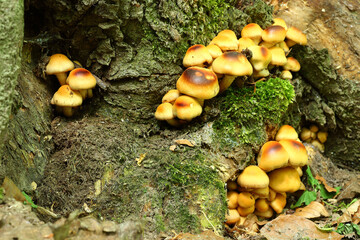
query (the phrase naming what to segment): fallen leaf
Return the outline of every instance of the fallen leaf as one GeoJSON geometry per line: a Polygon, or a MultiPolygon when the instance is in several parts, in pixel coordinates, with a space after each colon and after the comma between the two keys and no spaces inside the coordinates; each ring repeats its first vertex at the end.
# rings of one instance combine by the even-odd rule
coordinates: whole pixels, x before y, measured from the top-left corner
{"type": "Polygon", "coordinates": [[[20,190],[10,178],[6,177],[5,177],[3,181],[2,187],[3,187],[5,191],[5,195],[8,197],[10,197],[15,199],[18,201],[23,202],[27,200],[20,190]]]}
{"type": "Polygon", "coordinates": [[[360,194],[360,183],[359,185],[360,180],[360,176],[356,177],[355,177],[350,180],[345,185],[342,191],[337,197],[336,199],[339,201],[339,200],[348,199],[353,199],[356,195],[360,194]]]}
{"type": "Polygon", "coordinates": [[[195,234],[185,233],[181,233],[176,236],[170,240],[224,240],[224,238],[216,235],[213,231],[208,230],[199,234],[193,235],[195,234]]]}
{"type": "Polygon", "coordinates": [[[142,154],[141,153],[139,157],[135,159],[137,163],[138,167],[139,165],[140,167],[143,160],[146,156],[146,153],[142,154]]]}
{"type": "Polygon", "coordinates": [[[334,188],[330,186],[326,183],[326,180],[322,177],[318,175],[316,175],[315,179],[316,179],[322,183],[327,191],[330,192],[336,192],[338,191],[334,188]]]}
{"type": "Polygon", "coordinates": [[[303,208],[297,208],[294,214],[292,215],[301,216],[309,219],[314,218],[321,217],[321,216],[325,217],[329,217],[330,216],[326,209],[325,208],[321,203],[314,201],[313,200],[310,204],[303,208]]]}
{"type": "Polygon", "coordinates": [[[172,145],[168,148],[172,151],[174,151],[175,150],[177,146],[176,145],[172,145]]]}
{"type": "Polygon", "coordinates": [[[194,147],[194,144],[189,141],[190,140],[184,139],[177,139],[179,140],[175,140],[175,144],[176,143],[180,145],[186,145],[192,147],[194,147]]]}
{"type": "Polygon", "coordinates": [[[335,240],[339,240],[343,238],[343,236],[335,232],[324,232],[318,229],[315,223],[310,220],[300,216],[290,215],[281,215],[276,218],[265,225],[261,228],[260,233],[268,240],[277,240],[300,239],[304,239],[308,238],[311,239],[326,240],[330,239],[335,240]]]}
{"type": "MultiPolygon", "coordinates": [[[[353,217],[355,221],[359,222],[360,212],[360,200],[357,200],[346,209],[342,216],[341,216],[337,219],[337,223],[353,222],[353,217]]],[[[354,222],[356,225],[357,223],[354,222]]]]}

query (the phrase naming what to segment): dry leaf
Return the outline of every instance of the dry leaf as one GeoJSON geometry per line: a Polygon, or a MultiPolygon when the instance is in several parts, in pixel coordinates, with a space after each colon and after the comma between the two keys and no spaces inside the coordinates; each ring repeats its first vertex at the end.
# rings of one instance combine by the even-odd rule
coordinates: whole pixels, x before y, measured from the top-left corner
{"type": "Polygon", "coordinates": [[[143,153],[145,154],[140,154],[140,156],[139,157],[135,159],[137,163],[138,167],[139,165],[140,167],[142,162],[146,156],[147,153],[143,153]]]}
{"type": "Polygon", "coordinates": [[[213,231],[207,230],[199,234],[194,235],[189,233],[181,233],[176,236],[170,240],[224,240],[224,238],[216,235],[213,231]]]}
{"type": "Polygon", "coordinates": [[[326,209],[325,208],[321,203],[314,201],[307,206],[303,208],[297,208],[295,213],[292,215],[301,216],[309,219],[313,218],[322,217],[320,216],[328,217],[330,216],[326,209]]]}
{"type": "Polygon", "coordinates": [[[172,145],[168,148],[172,151],[174,151],[176,149],[176,145],[172,145]]]}
{"type": "Polygon", "coordinates": [[[326,240],[330,239],[335,240],[340,240],[343,236],[335,232],[325,232],[321,231],[317,228],[315,223],[310,220],[300,216],[290,215],[281,215],[276,218],[263,226],[260,232],[267,240],[278,240],[301,239],[309,238],[311,239],[326,240]]]}
{"type": "Polygon", "coordinates": [[[186,145],[192,147],[194,147],[194,144],[189,141],[190,140],[184,139],[177,139],[179,140],[175,140],[175,144],[176,143],[180,145],[186,145]]]}
{"type": "Polygon", "coordinates": [[[2,187],[3,187],[5,191],[5,195],[8,197],[10,197],[15,199],[18,201],[22,202],[26,201],[26,199],[20,190],[10,178],[6,177],[5,177],[3,181],[2,187]]]}
{"type": "Polygon", "coordinates": [[[322,177],[318,175],[316,175],[315,179],[316,179],[322,183],[327,191],[330,192],[337,192],[337,190],[335,188],[331,187],[327,184],[325,179],[322,177]]]}
{"type": "MultiPolygon", "coordinates": [[[[347,208],[342,216],[337,219],[337,223],[353,222],[353,221],[354,220],[356,221],[357,219],[359,222],[360,212],[360,200],[358,200],[352,204],[347,208]],[[352,218],[356,218],[354,219],[352,218]]],[[[356,224],[358,223],[356,223],[354,222],[356,224]]]]}
{"type": "Polygon", "coordinates": [[[360,183],[360,175],[359,177],[355,177],[350,180],[345,186],[341,192],[336,198],[339,201],[343,199],[352,199],[358,194],[360,194],[360,186],[359,181],[360,183]]]}

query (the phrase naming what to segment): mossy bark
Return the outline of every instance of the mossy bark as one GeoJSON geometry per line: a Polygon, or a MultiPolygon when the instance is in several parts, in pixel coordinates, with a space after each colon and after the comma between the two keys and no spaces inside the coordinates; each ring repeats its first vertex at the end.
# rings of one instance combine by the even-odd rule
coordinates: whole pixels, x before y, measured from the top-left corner
{"type": "Polygon", "coordinates": [[[21,52],[24,33],[24,22],[23,18],[24,14],[24,6],[23,1],[19,0],[20,1],[0,1],[0,12],[1,16],[0,21],[0,155],[1,157],[2,147],[5,140],[9,118],[11,111],[14,94],[14,90],[17,82],[18,75],[20,71],[21,52]]]}

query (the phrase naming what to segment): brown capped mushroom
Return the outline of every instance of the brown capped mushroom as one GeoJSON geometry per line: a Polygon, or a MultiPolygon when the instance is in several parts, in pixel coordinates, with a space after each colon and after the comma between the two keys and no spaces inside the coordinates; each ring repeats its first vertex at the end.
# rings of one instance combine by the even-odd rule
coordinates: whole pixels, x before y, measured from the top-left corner
{"type": "Polygon", "coordinates": [[[302,31],[297,28],[292,26],[293,27],[288,28],[287,32],[286,33],[286,42],[288,47],[291,47],[295,45],[296,44],[302,45],[306,45],[307,44],[307,40],[306,36],[302,31]]]}
{"type": "Polygon", "coordinates": [[[47,75],[56,75],[57,78],[61,86],[66,84],[67,72],[68,72],[74,69],[74,64],[70,59],[69,61],[68,57],[62,54],[55,54],[50,57],[50,58],[49,62],[46,67],[45,71],[47,75]]]}
{"type": "Polygon", "coordinates": [[[260,42],[262,38],[262,32],[263,30],[258,24],[254,23],[250,23],[243,28],[241,32],[241,37],[250,37],[257,46],[260,42]]]}
{"type": "Polygon", "coordinates": [[[262,147],[259,153],[257,159],[258,165],[263,171],[268,172],[278,168],[284,167],[288,165],[289,155],[288,153],[285,149],[279,142],[273,141],[267,141],[262,147]]]}
{"type": "Polygon", "coordinates": [[[84,99],[87,97],[91,97],[92,95],[92,90],[96,85],[96,80],[94,76],[87,70],[83,68],[76,68],[70,72],[68,77],[66,80],[71,89],[79,91],[84,99]]]}
{"type": "Polygon", "coordinates": [[[194,98],[189,96],[183,95],[182,95],[175,100],[173,107],[173,112],[174,116],[178,118],[183,120],[190,121],[194,118],[202,114],[202,108],[199,102],[194,98]]]}
{"type": "Polygon", "coordinates": [[[292,126],[288,125],[282,125],[279,129],[275,137],[275,140],[278,141],[285,139],[289,139],[296,140],[298,137],[298,135],[296,131],[292,126]]]}
{"type": "Polygon", "coordinates": [[[200,67],[204,67],[204,65],[210,65],[213,60],[213,58],[208,50],[204,45],[200,44],[196,44],[188,48],[188,49],[183,59],[183,65],[186,67],[196,66],[200,67]]]}
{"type": "Polygon", "coordinates": [[[68,85],[62,85],[54,95],[52,99],[51,100],[51,104],[58,106],[62,109],[63,114],[67,117],[71,117],[74,113],[74,107],[77,107],[81,105],[83,101],[81,94],[77,91],[76,90],[72,90],[68,85]]]}

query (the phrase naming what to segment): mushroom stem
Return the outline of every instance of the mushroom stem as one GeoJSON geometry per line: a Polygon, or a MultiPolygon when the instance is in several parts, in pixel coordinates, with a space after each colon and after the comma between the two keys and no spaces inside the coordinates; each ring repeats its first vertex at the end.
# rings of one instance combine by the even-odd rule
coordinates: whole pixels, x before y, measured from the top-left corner
{"type": "Polygon", "coordinates": [[[86,90],[88,89],[82,89],[78,91],[81,93],[79,94],[81,94],[83,99],[86,99],[88,91],[86,90]]]}
{"type": "Polygon", "coordinates": [[[229,75],[225,75],[221,81],[220,80],[219,86],[219,90],[220,88],[219,93],[220,93],[224,92],[232,83],[235,80],[236,76],[229,75]]]}
{"type": "Polygon", "coordinates": [[[72,116],[74,112],[72,107],[62,107],[64,116],[69,117],[71,117],[72,116]]]}
{"type": "Polygon", "coordinates": [[[93,96],[93,94],[92,89],[87,89],[87,96],[88,98],[92,98],[93,96]]]}
{"type": "Polygon", "coordinates": [[[55,74],[60,84],[60,85],[64,85],[66,84],[67,74],[66,72],[60,72],[62,73],[57,73],[55,74]]]}
{"type": "Polygon", "coordinates": [[[60,106],[56,105],[55,109],[57,113],[62,113],[63,112],[63,108],[60,106]]]}

